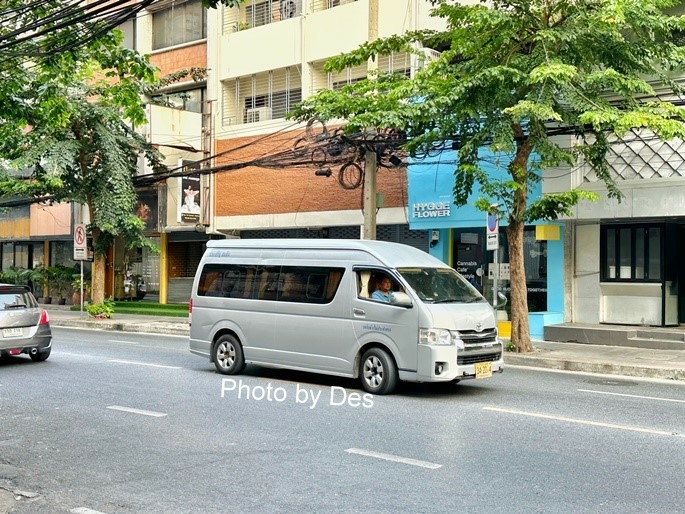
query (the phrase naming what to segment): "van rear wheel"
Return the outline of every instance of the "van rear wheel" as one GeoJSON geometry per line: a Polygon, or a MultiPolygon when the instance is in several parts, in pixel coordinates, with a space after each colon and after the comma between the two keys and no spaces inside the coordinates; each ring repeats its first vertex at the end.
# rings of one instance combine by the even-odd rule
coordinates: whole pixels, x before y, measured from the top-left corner
{"type": "Polygon", "coordinates": [[[363,354],[360,365],[360,378],[363,389],[370,393],[375,394],[382,395],[391,393],[396,387],[398,380],[398,373],[397,368],[393,359],[385,350],[378,348],[371,348],[363,354]]]}
{"type": "Polygon", "coordinates": [[[213,358],[216,369],[218,373],[229,375],[233,375],[241,373],[245,367],[245,362],[241,344],[235,336],[226,334],[220,337],[216,342],[214,346],[213,358]]]}

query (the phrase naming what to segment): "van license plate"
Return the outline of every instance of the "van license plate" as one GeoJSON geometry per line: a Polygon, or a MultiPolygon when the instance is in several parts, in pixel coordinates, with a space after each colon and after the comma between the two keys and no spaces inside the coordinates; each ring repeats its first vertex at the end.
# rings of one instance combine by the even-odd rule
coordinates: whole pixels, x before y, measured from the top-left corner
{"type": "Polygon", "coordinates": [[[10,328],[8,329],[3,329],[2,334],[3,332],[3,337],[7,338],[10,337],[18,337],[22,336],[23,333],[21,328],[10,328]]]}
{"type": "Polygon", "coordinates": [[[477,379],[483,378],[487,378],[492,376],[492,369],[491,362],[481,362],[479,363],[475,363],[475,370],[476,374],[475,377],[477,379]]]}

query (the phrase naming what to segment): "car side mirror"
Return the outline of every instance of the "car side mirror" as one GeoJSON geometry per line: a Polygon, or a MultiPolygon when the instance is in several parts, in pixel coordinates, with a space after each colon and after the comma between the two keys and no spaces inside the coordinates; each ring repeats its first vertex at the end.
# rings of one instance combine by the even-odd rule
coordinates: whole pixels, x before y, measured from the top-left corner
{"type": "Polygon", "coordinates": [[[508,301],[507,297],[501,292],[498,292],[497,295],[499,301],[495,304],[495,309],[500,309],[506,305],[508,301]]]}
{"type": "Polygon", "coordinates": [[[397,292],[393,292],[390,298],[390,304],[402,307],[409,308],[413,305],[412,301],[408,294],[399,291],[397,292]]]}

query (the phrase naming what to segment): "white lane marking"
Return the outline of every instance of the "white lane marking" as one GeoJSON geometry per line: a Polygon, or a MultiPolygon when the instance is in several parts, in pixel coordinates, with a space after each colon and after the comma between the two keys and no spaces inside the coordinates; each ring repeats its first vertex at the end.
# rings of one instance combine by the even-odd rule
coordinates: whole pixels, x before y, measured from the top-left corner
{"type": "Polygon", "coordinates": [[[346,449],[344,452],[375,458],[407,464],[430,469],[436,469],[442,467],[442,465],[429,462],[412,459],[373,451],[355,448],[346,449]]]}
{"type": "Polygon", "coordinates": [[[652,400],[661,401],[681,403],[685,403],[685,400],[645,396],[611,392],[592,390],[582,389],[578,389],[579,392],[583,392],[595,394],[600,394],[616,396],[635,398],[652,400]]]}
{"type": "Polygon", "coordinates": [[[109,342],[114,343],[126,344],[137,345],[140,343],[138,342],[131,341],[117,340],[109,340],[109,342]]]}
{"type": "Polygon", "coordinates": [[[608,428],[646,433],[658,435],[663,435],[681,437],[685,437],[685,434],[631,426],[577,419],[529,412],[512,409],[507,409],[491,407],[483,407],[483,410],[533,417],[586,425],[608,428]]]}
{"type": "Polygon", "coordinates": [[[75,508],[69,511],[72,513],[77,514],[106,514],[102,512],[94,510],[84,507],[78,507],[80,508],[75,508]]]}
{"type": "Polygon", "coordinates": [[[162,417],[167,416],[167,414],[158,412],[144,410],[114,405],[115,406],[108,406],[107,409],[115,410],[120,411],[138,414],[154,417],[162,417]]]}
{"type": "Polygon", "coordinates": [[[121,360],[117,360],[113,359],[108,361],[109,362],[123,364],[128,364],[145,366],[161,368],[172,369],[181,369],[180,367],[176,366],[161,365],[157,364],[148,363],[133,361],[121,360]]]}

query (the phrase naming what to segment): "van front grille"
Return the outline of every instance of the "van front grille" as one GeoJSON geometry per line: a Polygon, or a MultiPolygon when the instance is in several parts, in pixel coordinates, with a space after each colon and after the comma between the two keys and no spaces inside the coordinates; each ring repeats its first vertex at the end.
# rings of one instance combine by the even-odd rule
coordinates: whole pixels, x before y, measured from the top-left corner
{"type": "Polygon", "coordinates": [[[471,355],[461,353],[463,354],[458,355],[457,362],[458,365],[466,365],[489,361],[494,362],[501,358],[501,351],[496,353],[471,355]]]}

